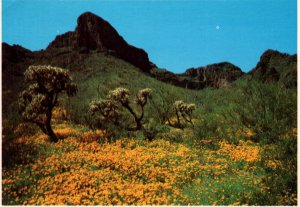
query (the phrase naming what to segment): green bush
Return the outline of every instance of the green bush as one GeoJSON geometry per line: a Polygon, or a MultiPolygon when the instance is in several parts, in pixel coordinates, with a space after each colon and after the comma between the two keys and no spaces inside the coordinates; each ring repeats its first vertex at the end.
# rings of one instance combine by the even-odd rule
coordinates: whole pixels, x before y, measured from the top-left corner
{"type": "Polygon", "coordinates": [[[234,104],[235,104],[234,111],[238,116],[242,124],[253,131],[255,135],[254,137],[255,141],[262,141],[268,143],[273,143],[279,140],[280,136],[285,133],[291,128],[296,127],[297,117],[297,94],[295,89],[287,89],[283,86],[279,84],[266,84],[258,82],[251,80],[253,81],[245,81],[238,85],[239,87],[237,92],[237,96],[231,98],[234,104]]]}
{"type": "Polygon", "coordinates": [[[159,123],[153,119],[150,119],[149,122],[144,125],[143,132],[144,136],[150,141],[151,141],[155,138],[156,138],[158,134],[165,132],[168,130],[168,127],[159,123]]]}
{"type": "Polygon", "coordinates": [[[171,124],[170,118],[174,115],[174,113],[172,105],[176,100],[180,99],[181,96],[176,89],[176,87],[169,85],[171,86],[166,87],[162,87],[158,89],[156,89],[152,99],[151,98],[151,102],[150,111],[154,112],[156,112],[151,114],[152,118],[159,121],[162,124],[166,124],[167,122],[170,126],[171,124]]]}
{"type": "Polygon", "coordinates": [[[232,102],[232,97],[237,96],[235,87],[231,87],[223,88],[217,90],[213,89],[207,89],[203,91],[202,100],[202,104],[196,109],[195,113],[195,117],[197,121],[195,124],[194,131],[195,137],[199,140],[205,140],[209,139],[215,141],[219,140],[224,139],[232,143],[237,143],[241,137],[234,133],[229,132],[235,132],[244,127],[243,126],[239,119],[238,114],[234,112],[234,108],[238,106],[232,102]]]}
{"type": "Polygon", "coordinates": [[[196,111],[198,122],[195,129],[195,134],[200,138],[211,137],[227,139],[230,142],[236,142],[240,139],[246,138],[241,135],[228,133],[228,131],[236,131],[247,129],[251,130],[254,135],[250,138],[257,142],[261,141],[265,143],[273,143],[278,141],[279,137],[291,128],[296,128],[297,100],[297,94],[295,89],[289,89],[279,84],[263,83],[252,80],[245,79],[237,82],[231,86],[217,90],[208,90],[204,91],[205,95],[203,101],[203,106],[196,111]]]}
{"type": "MultiPolygon", "coordinates": [[[[273,203],[276,203],[276,205],[295,205],[298,203],[294,200],[288,200],[285,198],[291,198],[297,196],[297,135],[288,134],[290,135],[281,136],[276,144],[270,145],[273,146],[268,148],[263,151],[263,165],[267,173],[266,179],[264,181],[269,188],[268,196],[273,198],[273,203]],[[277,160],[280,164],[277,168],[272,168],[268,166],[268,160],[277,160]]],[[[266,196],[267,194],[261,196],[266,196]]]]}

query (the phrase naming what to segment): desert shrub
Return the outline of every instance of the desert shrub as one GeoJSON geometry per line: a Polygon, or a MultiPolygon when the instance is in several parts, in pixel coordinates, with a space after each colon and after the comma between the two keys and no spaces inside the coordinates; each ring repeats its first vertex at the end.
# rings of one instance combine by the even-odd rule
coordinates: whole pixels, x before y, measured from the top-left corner
{"type": "Polygon", "coordinates": [[[176,128],[172,128],[166,132],[162,134],[162,136],[164,139],[172,142],[181,143],[183,142],[184,131],[181,129],[176,128]]]}
{"type": "Polygon", "coordinates": [[[194,125],[192,119],[192,114],[196,107],[196,105],[194,104],[188,104],[184,102],[181,100],[177,101],[175,101],[173,105],[175,114],[177,119],[177,124],[175,124],[179,127],[183,127],[183,126],[180,120],[182,118],[186,123],[190,123],[193,127],[194,125]]]}
{"type": "Polygon", "coordinates": [[[73,83],[67,71],[63,69],[57,67],[47,66],[30,66],[25,72],[25,80],[30,84],[27,89],[22,92],[19,99],[19,110],[21,114],[24,121],[33,123],[37,125],[43,132],[49,136],[51,141],[55,142],[59,141],[57,137],[54,133],[51,126],[52,113],[54,108],[58,102],[58,98],[60,93],[65,92],[69,96],[75,95],[77,90],[77,86],[73,83]]]}
{"type": "Polygon", "coordinates": [[[215,142],[225,139],[231,143],[238,143],[239,139],[244,138],[242,134],[238,132],[245,127],[241,123],[237,114],[233,113],[231,106],[227,105],[221,105],[215,106],[213,103],[211,107],[216,107],[211,110],[207,110],[206,107],[199,109],[196,113],[197,121],[194,128],[194,132],[195,136],[199,141],[204,140],[208,140],[206,139],[212,140],[215,142]]]}
{"type": "Polygon", "coordinates": [[[235,82],[232,86],[216,90],[208,90],[204,91],[203,102],[203,106],[199,107],[196,111],[198,122],[196,126],[195,134],[200,138],[213,137],[226,139],[231,142],[236,142],[240,139],[251,139],[254,141],[261,141],[267,143],[276,142],[280,136],[291,128],[296,127],[296,111],[297,113],[296,100],[297,94],[295,89],[288,89],[279,84],[263,83],[252,80],[242,79],[242,80],[235,82]],[[237,132],[244,131],[249,129],[253,135],[251,136],[246,136],[242,133],[230,133],[233,132],[237,132]]]}
{"type": "Polygon", "coordinates": [[[267,174],[267,175],[264,181],[269,190],[266,192],[262,193],[257,197],[265,197],[267,196],[272,199],[272,203],[279,205],[297,205],[297,141],[297,135],[288,133],[289,134],[280,137],[276,144],[268,145],[264,147],[262,159],[264,168],[267,174]]]}
{"type": "Polygon", "coordinates": [[[143,133],[145,137],[146,138],[150,141],[151,141],[159,134],[168,131],[168,127],[159,123],[153,119],[150,119],[149,122],[144,125],[143,129],[143,133]]]}
{"type": "MultiPolygon", "coordinates": [[[[18,135],[14,132],[15,130],[21,122],[21,118],[19,113],[18,112],[18,105],[17,101],[15,101],[7,107],[6,108],[2,107],[2,142],[10,142],[14,140],[17,136],[18,135]]],[[[2,98],[3,102],[5,102],[4,98],[3,100],[2,98]]]]}
{"type": "Polygon", "coordinates": [[[196,129],[197,135],[199,138],[203,138],[203,139],[212,137],[221,138],[223,134],[222,127],[221,129],[222,124],[220,122],[220,117],[216,114],[212,113],[214,114],[205,114],[205,118],[201,121],[201,123],[196,125],[196,129]]]}
{"type": "Polygon", "coordinates": [[[152,113],[152,117],[159,121],[162,125],[167,123],[172,126],[171,120],[170,120],[174,114],[173,108],[172,106],[175,101],[179,99],[180,99],[180,96],[174,88],[174,87],[168,90],[166,88],[162,88],[155,90],[155,94],[154,94],[152,99],[151,100],[151,108],[150,110],[156,113],[152,113]]]}
{"type": "Polygon", "coordinates": [[[278,141],[280,136],[291,128],[295,128],[297,120],[296,118],[297,114],[297,94],[295,89],[287,89],[279,84],[268,84],[252,81],[247,81],[240,84],[237,92],[237,96],[231,97],[235,106],[233,110],[238,116],[241,123],[245,126],[253,131],[255,135],[254,136],[255,141],[261,141],[269,143],[273,143],[278,141]]]}

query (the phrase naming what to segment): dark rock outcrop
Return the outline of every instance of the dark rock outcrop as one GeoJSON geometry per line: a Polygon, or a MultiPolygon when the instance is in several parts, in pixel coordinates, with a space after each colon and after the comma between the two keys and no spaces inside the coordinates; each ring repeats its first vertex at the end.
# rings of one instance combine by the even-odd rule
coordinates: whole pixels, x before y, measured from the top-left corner
{"type": "Polygon", "coordinates": [[[185,73],[179,74],[175,74],[165,70],[158,70],[153,73],[156,78],[163,81],[179,86],[191,89],[201,89],[207,87],[213,87],[218,88],[228,84],[232,82],[243,75],[243,73],[240,68],[230,63],[226,62],[220,62],[222,63],[213,64],[202,67],[196,68],[187,69],[185,73]]]}
{"type": "Polygon", "coordinates": [[[124,60],[143,70],[145,72],[149,72],[151,68],[151,63],[149,62],[148,55],[144,50],[135,47],[128,44],[109,23],[100,17],[90,12],[86,12],[78,17],[77,26],[74,32],[68,32],[62,35],[57,36],[54,41],[50,43],[47,49],[62,48],[69,48],[77,50],[81,53],[87,53],[91,51],[103,52],[108,53],[124,60]]]}
{"type": "Polygon", "coordinates": [[[283,83],[285,86],[290,88],[292,87],[296,87],[297,85],[297,55],[291,55],[274,50],[266,50],[262,55],[259,62],[257,63],[256,67],[252,69],[249,73],[254,79],[259,80],[265,82],[275,82],[279,81],[283,83]]]}
{"type": "Polygon", "coordinates": [[[5,114],[9,106],[13,101],[17,100],[20,91],[24,86],[24,79],[23,75],[26,69],[30,64],[34,58],[34,53],[18,45],[10,45],[6,43],[2,43],[2,101],[2,109],[5,114]]]}
{"type": "Polygon", "coordinates": [[[212,64],[203,67],[195,68],[188,69],[185,73],[181,74],[180,75],[180,76],[185,77],[196,79],[199,83],[199,87],[201,88],[206,87],[214,87],[218,88],[223,86],[234,81],[243,75],[243,73],[240,68],[228,62],[220,62],[222,63],[212,64]]]}
{"type": "MultiPolygon", "coordinates": [[[[34,54],[33,52],[18,45],[14,45],[10,46],[10,45],[6,43],[2,43],[2,72],[5,77],[6,77],[6,74],[11,74],[17,76],[22,76],[24,71],[25,71],[25,67],[28,65],[25,63],[29,62],[34,59],[34,54]]],[[[3,78],[2,81],[5,82],[7,81],[11,83],[9,79],[5,78],[3,78]]]]}
{"type": "Polygon", "coordinates": [[[6,43],[2,43],[2,50],[3,54],[2,55],[3,61],[8,61],[13,62],[15,63],[24,61],[26,58],[30,58],[33,57],[33,53],[29,50],[22,47],[18,45],[14,45],[10,46],[10,45],[6,43]]]}
{"type": "Polygon", "coordinates": [[[76,37],[75,32],[72,32],[70,31],[63,34],[56,36],[56,38],[48,45],[47,49],[64,48],[71,48],[71,49],[75,48],[76,42],[76,37]]]}

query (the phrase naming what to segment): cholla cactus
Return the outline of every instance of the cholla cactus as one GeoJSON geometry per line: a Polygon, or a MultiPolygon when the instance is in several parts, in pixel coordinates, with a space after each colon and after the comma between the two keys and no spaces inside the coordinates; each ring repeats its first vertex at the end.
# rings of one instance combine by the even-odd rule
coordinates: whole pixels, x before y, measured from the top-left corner
{"type": "Polygon", "coordinates": [[[46,115],[42,112],[46,112],[49,104],[46,96],[42,94],[37,94],[33,95],[32,93],[27,93],[29,92],[25,91],[23,93],[22,91],[21,97],[22,97],[19,102],[19,109],[22,116],[25,120],[31,120],[34,122],[44,122],[46,119],[46,115]],[[30,104],[27,103],[30,102],[30,104]]]}
{"type": "Polygon", "coordinates": [[[195,110],[196,106],[195,104],[188,104],[181,100],[174,102],[174,107],[177,119],[177,122],[179,126],[181,126],[180,119],[180,115],[186,121],[192,124],[193,126],[192,117],[192,112],[195,110]]]}
{"type": "Polygon", "coordinates": [[[148,98],[151,98],[152,90],[153,89],[147,88],[140,90],[137,95],[135,101],[138,105],[143,106],[145,106],[147,103],[148,98]]]}
{"type": "Polygon", "coordinates": [[[119,108],[117,104],[117,103],[112,100],[107,99],[103,99],[105,100],[94,101],[90,103],[89,111],[93,114],[97,113],[98,111],[103,117],[105,122],[106,121],[110,121],[116,124],[117,124],[118,120],[119,112],[119,108]]]}
{"type": "Polygon", "coordinates": [[[175,101],[174,104],[175,109],[181,112],[182,110],[183,112],[186,104],[181,100],[177,101],[175,101]]]}
{"type": "Polygon", "coordinates": [[[136,125],[136,129],[139,130],[143,128],[142,124],[142,120],[144,116],[144,108],[147,103],[148,100],[151,96],[152,90],[148,88],[140,90],[136,96],[135,103],[140,106],[141,110],[141,113],[138,117],[138,115],[133,109],[130,105],[129,94],[130,96],[129,90],[124,88],[118,88],[114,90],[109,92],[106,100],[96,101],[98,102],[92,102],[90,105],[90,111],[93,112],[100,112],[103,117],[106,117],[106,119],[112,121],[114,116],[117,116],[119,112],[117,111],[122,107],[126,108],[133,117],[135,121],[136,125]],[[120,107],[118,105],[119,103],[120,107]]]}
{"type": "Polygon", "coordinates": [[[25,76],[25,80],[30,83],[29,87],[20,94],[19,103],[19,110],[24,120],[30,122],[37,124],[45,134],[47,134],[50,138],[50,140],[55,142],[59,140],[54,133],[51,126],[52,110],[56,105],[58,101],[58,97],[59,93],[66,92],[68,96],[72,96],[76,94],[77,90],[77,86],[73,83],[67,71],[63,69],[57,67],[47,66],[30,66],[24,74],[25,76]]]}
{"type": "Polygon", "coordinates": [[[119,102],[123,105],[127,105],[129,102],[129,90],[124,88],[118,88],[114,90],[109,92],[108,97],[108,99],[115,100],[113,101],[119,102]]]}
{"type": "Polygon", "coordinates": [[[136,125],[136,129],[139,130],[143,127],[141,122],[144,116],[144,107],[147,103],[148,98],[152,97],[151,96],[151,92],[152,90],[148,88],[140,90],[137,95],[135,101],[135,103],[139,105],[142,111],[139,117],[137,114],[129,104],[130,104],[129,99],[129,90],[124,88],[118,88],[110,92],[109,93],[108,98],[120,103],[123,107],[127,109],[133,117],[135,121],[136,125]]]}
{"type": "Polygon", "coordinates": [[[196,105],[194,104],[187,104],[186,111],[186,113],[192,115],[192,112],[196,109],[196,105]]]}
{"type": "Polygon", "coordinates": [[[72,96],[76,94],[77,90],[77,86],[73,83],[71,78],[69,75],[68,71],[58,67],[46,66],[30,66],[26,71],[24,74],[25,76],[25,80],[28,82],[36,82],[38,86],[39,92],[44,93],[54,94],[59,92],[66,91],[68,96],[72,96]]]}

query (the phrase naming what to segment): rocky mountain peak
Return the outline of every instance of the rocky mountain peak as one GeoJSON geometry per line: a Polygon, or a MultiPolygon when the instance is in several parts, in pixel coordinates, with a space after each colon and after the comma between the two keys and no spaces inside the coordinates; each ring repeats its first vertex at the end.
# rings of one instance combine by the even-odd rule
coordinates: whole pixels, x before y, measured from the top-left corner
{"type": "Polygon", "coordinates": [[[124,40],[112,26],[108,22],[101,18],[90,12],[86,12],[79,16],[77,22],[77,26],[75,31],[77,39],[77,46],[81,48],[85,47],[91,50],[95,50],[96,49],[101,50],[112,49],[116,49],[121,46],[125,46],[128,44],[124,40]]]}
{"type": "Polygon", "coordinates": [[[126,61],[148,73],[151,68],[151,64],[148,58],[148,54],[143,50],[130,45],[123,39],[113,27],[112,25],[100,17],[90,12],[85,12],[79,16],[77,20],[77,24],[76,28],[74,32],[68,32],[64,34],[57,36],[54,41],[50,43],[47,49],[64,48],[70,48],[86,53],[91,52],[89,51],[104,52],[113,55],[126,61]]]}
{"type": "Polygon", "coordinates": [[[279,81],[283,83],[286,87],[290,88],[297,87],[297,55],[290,55],[286,53],[282,53],[276,50],[267,49],[261,56],[260,59],[255,68],[252,69],[249,73],[256,79],[265,82],[275,82],[279,81]]]}

